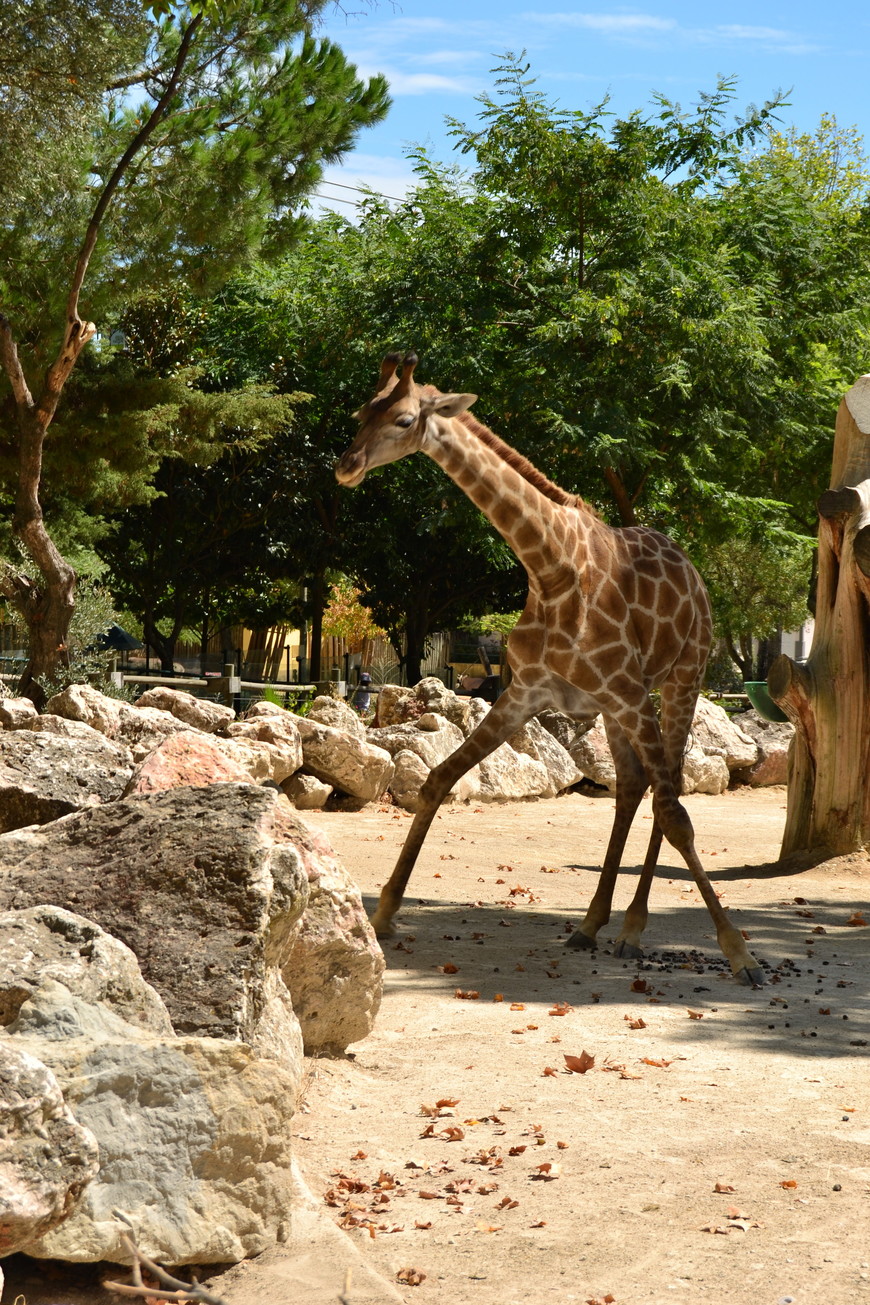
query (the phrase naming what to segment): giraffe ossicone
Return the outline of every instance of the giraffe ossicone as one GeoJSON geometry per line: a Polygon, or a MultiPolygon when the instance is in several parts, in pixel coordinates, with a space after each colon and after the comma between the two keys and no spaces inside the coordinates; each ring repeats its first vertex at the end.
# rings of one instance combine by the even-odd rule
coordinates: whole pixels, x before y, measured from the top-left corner
{"type": "Polygon", "coordinates": [[[555,485],[525,458],[470,415],[476,394],[448,394],[414,380],[417,356],[390,354],[382,362],[377,392],[358,412],[359,433],[335,466],[339,484],[358,486],[369,470],[421,451],[432,458],[486,515],[525,567],[530,585],[525,609],[506,646],[512,681],[467,740],[430,773],[421,791],[420,806],[372,921],[379,936],[388,936],[425,836],[442,801],[458,779],[544,708],[555,708],[577,718],[602,713],[617,773],[614,822],[598,885],[582,924],[570,935],[568,946],[590,949],[610,916],[613,892],[629,829],[647,786],[652,788],[654,821],[645,861],[616,945],[616,955],[640,957],[648,897],[663,836],[682,854],[715,924],[718,942],[739,982],[763,984],[765,974],[723,908],[697,856],[691,819],[679,798],[681,764],[712,639],[710,604],[703,581],[676,543],[652,528],[607,526],[586,502],[555,485]],[[649,697],[654,688],[660,692],[660,719],[649,697]]]}

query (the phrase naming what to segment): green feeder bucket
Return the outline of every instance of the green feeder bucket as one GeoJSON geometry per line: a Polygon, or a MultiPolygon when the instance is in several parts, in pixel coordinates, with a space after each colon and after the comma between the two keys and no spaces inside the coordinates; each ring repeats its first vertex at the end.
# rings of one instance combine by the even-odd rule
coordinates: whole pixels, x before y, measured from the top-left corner
{"type": "Polygon", "coordinates": [[[789,718],[771,698],[766,681],[744,681],[744,690],[756,711],[764,718],[773,722],[787,722],[789,718]]]}

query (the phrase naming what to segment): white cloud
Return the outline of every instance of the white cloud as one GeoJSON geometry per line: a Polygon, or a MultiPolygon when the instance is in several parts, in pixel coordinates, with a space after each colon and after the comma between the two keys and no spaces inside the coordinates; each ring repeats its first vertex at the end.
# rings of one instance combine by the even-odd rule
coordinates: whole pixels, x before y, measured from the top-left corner
{"type": "Polygon", "coordinates": [[[605,34],[619,36],[671,31],[678,26],[674,20],[647,14],[633,13],[611,14],[571,12],[554,12],[548,13],[530,12],[522,16],[527,20],[555,25],[592,30],[605,34]]]}

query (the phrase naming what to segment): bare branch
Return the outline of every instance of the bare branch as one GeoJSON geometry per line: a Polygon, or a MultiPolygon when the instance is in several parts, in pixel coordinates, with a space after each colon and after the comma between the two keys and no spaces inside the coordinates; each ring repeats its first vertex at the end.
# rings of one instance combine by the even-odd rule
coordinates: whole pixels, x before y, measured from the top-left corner
{"type": "Polygon", "coordinates": [[[23,371],[9,320],[0,312],[0,360],[11,384],[15,401],[20,407],[32,410],[34,402],[23,371]]]}
{"type": "MultiPolygon", "coordinates": [[[[125,1234],[120,1239],[133,1258],[132,1272],[133,1282],[129,1284],[107,1281],[103,1284],[105,1288],[125,1296],[161,1301],[176,1302],[180,1305],[225,1305],[224,1301],[207,1291],[195,1280],[190,1285],[172,1276],[141,1252],[132,1237],[125,1234]],[[141,1276],[142,1266],[163,1285],[159,1288],[144,1285],[141,1276]]],[[[116,1215],[129,1225],[130,1221],[117,1210],[116,1215]]]]}

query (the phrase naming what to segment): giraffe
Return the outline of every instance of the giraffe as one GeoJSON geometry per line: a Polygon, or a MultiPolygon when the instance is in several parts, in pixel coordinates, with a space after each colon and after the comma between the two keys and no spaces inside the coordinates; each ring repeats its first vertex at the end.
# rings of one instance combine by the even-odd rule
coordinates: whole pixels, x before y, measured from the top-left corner
{"type": "Polygon", "coordinates": [[[617,775],[614,822],[598,885],[583,920],[568,938],[570,947],[590,950],[610,916],[612,897],[630,825],[648,785],[652,788],[654,823],[641,874],[616,944],[616,956],[640,958],[649,892],[663,836],[682,854],[714,922],[719,944],[737,980],[749,986],[764,983],[763,971],[723,909],[697,855],[690,816],[679,799],[680,767],[711,642],[710,603],[702,580],[679,546],[657,531],[639,527],[611,528],[581,499],[557,487],[520,454],[469,414],[475,394],[448,394],[413,380],[417,356],[389,354],[382,362],[376,395],[355,414],[360,426],[356,438],[335,466],[338,483],[355,488],[371,469],[420,451],[432,458],[478,506],[511,547],[528,574],[529,592],[524,611],[507,644],[511,683],[467,739],[427,777],[421,791],[420,804],[393,873],[383,889],[372,923],[379,936],[388,936],[425,836],[442,801],[458,779],[544,708],[556,708],[576,718],[602,713],[617,775]],[[649,696],[653,688],[660,689],[660,724],[649,696]]]}

